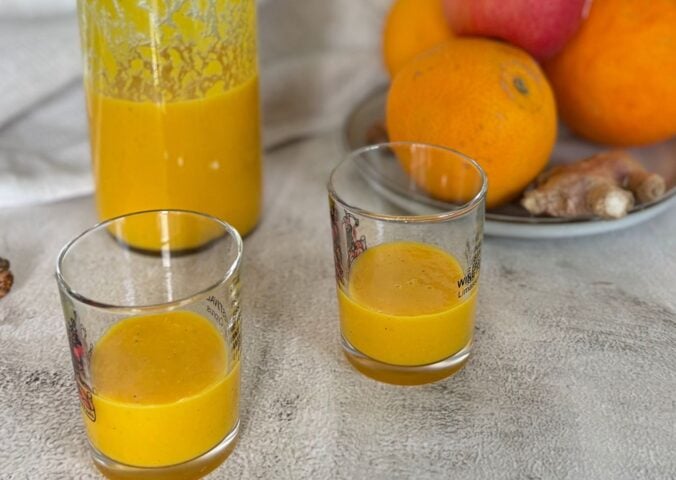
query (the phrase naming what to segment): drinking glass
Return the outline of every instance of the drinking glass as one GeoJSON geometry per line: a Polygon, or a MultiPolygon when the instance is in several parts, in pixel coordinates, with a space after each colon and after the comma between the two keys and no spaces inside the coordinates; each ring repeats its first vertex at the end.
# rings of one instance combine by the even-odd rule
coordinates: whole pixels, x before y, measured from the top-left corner
{"type": "Polygon", "coordinates": [[[189,211],[165,210],[134,213],[105,221],[84,232],[65,246],[58,257],[56,272],[82,414],[94,464],[109,478],[199,478],[220,464],[234,448],[239,430],[240,339],[239,271],[242,254],[242,240],[234,228],[213,216],[189,211]],[[147,240],[154,249],[140,249],[130,246],[125,240],[127,233],[139,224],[144,226],[147,240]]]}
{"type": "Polygon", "coordinates": [[[484,199],[487,186],[485,174],[475,161],[454,150],[425,144],[400,142],[374,145],[353,152],[332,171],[328,186],[342,346],[346,357],[357,370],[375,379],[394,384],[418,384],[432,382],[451,375],[463,367],[470,355],[479,280],[484,214],[484,199]]]}
{"type": "Polygon", "coordinates": [[[101,220],[136,211],[155,209],[185,209],[208,213],[229,223],[244,235],[255,227],[260,213],[262,192],[261,149],[255,7],[255,0],[164,0],[156,3],[143,0],[78,0],[78,8],[97,210],[101,220]]]}

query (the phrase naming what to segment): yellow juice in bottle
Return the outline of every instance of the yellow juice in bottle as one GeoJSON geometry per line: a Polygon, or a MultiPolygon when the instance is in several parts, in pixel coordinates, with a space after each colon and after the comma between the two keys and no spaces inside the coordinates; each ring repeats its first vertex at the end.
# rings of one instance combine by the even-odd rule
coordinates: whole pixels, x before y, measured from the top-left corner
{"type": "Polygon", "coordinates": [[[176,208],[204,212],[225,220],[243,234],[253,229],[259,216],[261,204],[261,171],[257,77],[253,77],[229,91],[200,99],[165,103],[137,102],[112,98],[90,91],[88,95],[98,211],[101,219],[139,210],[176,208]]]}
{"type": "MultiPolygon", "coordinates": [[[[133,0],[79,0],[84,46],[87,53],[85,80],[98,217],[105,219],[136,211],[155,209],[183,209],[208,213],[229,223],[244,235],[254,228],[260,215],[262,196],[262,179],[258,76],[255,35],[255,3],[251,0],[230,0],[197,2],[172,0],[151,5],[133,0]]],[[[139,248],[156,249],[160,246],[145,237],[142,223],[125,226],[121,240],[139,248]]],[[[187,234],[174,242],[174,247],[191,248],[201,245],[187,234]]]]}

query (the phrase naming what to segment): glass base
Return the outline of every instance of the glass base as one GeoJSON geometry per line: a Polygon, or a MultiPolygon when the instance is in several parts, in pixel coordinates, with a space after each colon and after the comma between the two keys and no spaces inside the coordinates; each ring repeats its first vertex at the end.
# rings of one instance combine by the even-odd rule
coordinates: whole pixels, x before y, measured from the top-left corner
{"type": "Polygon", "coordinates": [[[151,479],[174,480],[191,480],[201,478],[219,466],[233,451],[238,439],[239,429],[239,420],[232,431],[218,444],[210,450],[196,458],[179,464],[160,467],[136,467],[119,463],[106,456],[90,445],[93,461],[98,470],[108,478],[115,480],[120,479],[151,479]]]}
{"type": "Polygon", "coordinates": [[[455,354],[443,360],[430,364],[418,366],[402,366],[389,364],[378,361],[366,356],[354,348],[345,338],[341,336],[343,351],[349,362],[361,373],[373,379],[386,383],[398,385],[418,385],[435,382],[451,376],[463,368],[470,356],[472,343],[471,341],[461,350],[455,354]]]}

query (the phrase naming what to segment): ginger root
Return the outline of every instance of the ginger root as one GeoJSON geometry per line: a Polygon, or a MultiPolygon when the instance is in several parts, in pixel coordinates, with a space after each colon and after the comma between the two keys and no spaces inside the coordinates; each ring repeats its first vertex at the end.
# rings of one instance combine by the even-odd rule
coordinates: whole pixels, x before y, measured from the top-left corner
{"type": "Polygon", "coordinates": [[[603,218],[621,218],[634,206],[635,198],[641,203],[650,202],[662,196],[666,189],[665,181],[660,175],[648,172],[641,164],[626,152],[619,150],[601,153],[574,163],[555,167],[540,175],[536,180],[535,188],[526,192],[520,204],[532,214],[546,214],[556,217],[572,218],[593,215],[603,218]]]}

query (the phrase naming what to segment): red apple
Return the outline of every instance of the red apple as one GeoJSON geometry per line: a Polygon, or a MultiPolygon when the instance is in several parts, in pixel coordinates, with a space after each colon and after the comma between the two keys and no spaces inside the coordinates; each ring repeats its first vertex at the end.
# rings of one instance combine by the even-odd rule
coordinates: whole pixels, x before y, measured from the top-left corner
{"type": "Polygon", "coordinates": [[[457,34],[477,35],[500,38],[522,48],[539,60],[544,60],[551,57],[561,50],[568,40],[576,31],[588,11],[591,0],[443,0],[446,15],[452,29],[457,34]]]}

